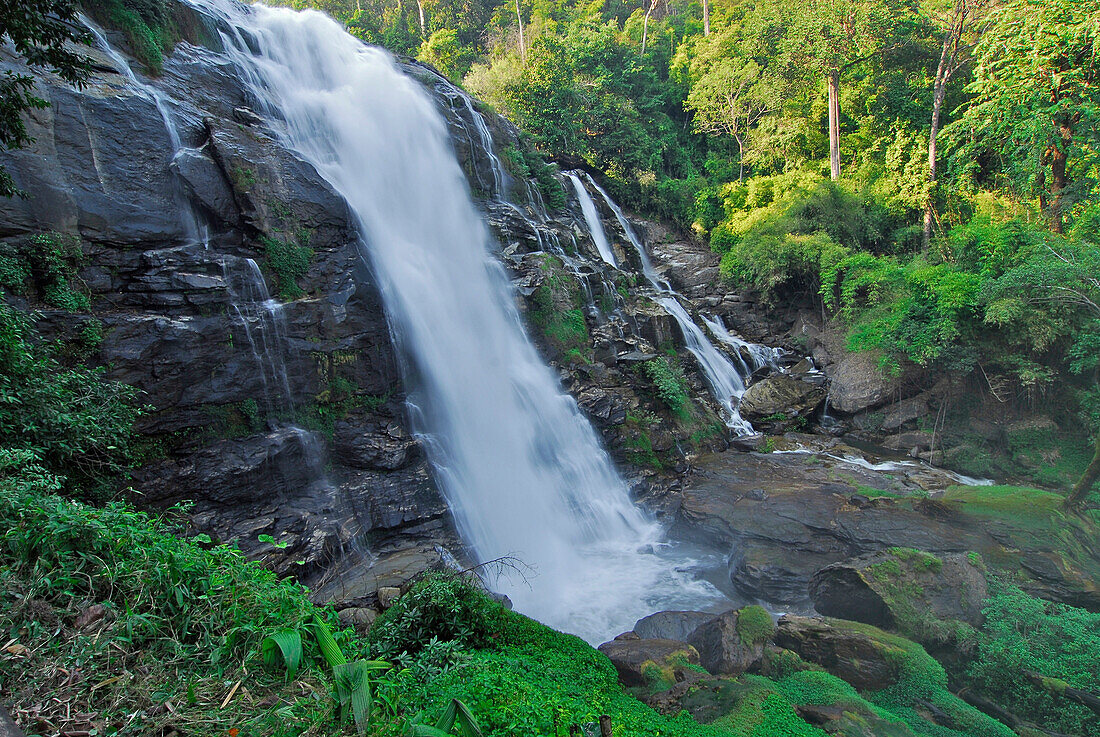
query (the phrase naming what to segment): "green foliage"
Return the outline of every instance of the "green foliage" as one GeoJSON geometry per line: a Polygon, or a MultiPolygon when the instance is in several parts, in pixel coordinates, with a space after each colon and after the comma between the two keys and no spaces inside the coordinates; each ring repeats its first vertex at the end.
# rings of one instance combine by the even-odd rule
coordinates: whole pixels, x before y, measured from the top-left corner
{"type": "Polygon", "coordinates": [[[126,35],[130,51],[145,67],[149,73],[159,75],[163,69],[163,57],[175,41],[176,33],[166,0],[82,0],[82,4],[96,20],[105,25],[122,31],[126,35]]]}
{"type": "Polygon", "coordinates": [[[469,70],[473,59],[472,51],[462,45],[455,29],[444,28],[434,32],[421,46],[418,59],[433,65],[446,76],[456,81],[461,79],[469,70]]]}
{"type": "Polygon", "coordinates": [[[499,622],[501,608],[480,588],[465,577],[446,572],[433,572],[427,574],[374,622],[369,635],[372,649],[379,657],[403,662],[416,655],[434,640],[459,643],[463,648],[486,647],[499,622]]]}
{"type": "Polygon", "coordinates": [[[1036,722],[1045,730],[1069,734],[1091,734],[1100,730],[1100,718],[1085,707],[1042,690],[1024,676],[1027,671],[1063,681],[1076,688],[1093,693],[1100,692],[1100,677],[1095,666],[1095,655],[1100,647],[1100,615],[1067,605],[1048,602],[1025,594],[1013,585],[997,579],[991,579],[991,594],[983,611],[986,619],[977,642],[977,655],[967,671],[967,677],[976,689],[1012,706],[1013,711],[1022,717],[1036,722]]]}
{"type": "Polygon", "coordinates": [[[262,235],[259,239],[266,257],[266,264],[276,276],[278,294],[282,300],[293,300],[305,295],[297,281],[308,273],[314,251],[308,247],[308,237],[303,243],[301,238],[289,239],[262,235]]]}
{"type": "Polygon", "coordinates": [[[688,406],[690,402],[688,386],[682,369],[675,357],[661,355],[656,358],[642,363],[642,370],[654,385],[656,394],[674,415],[684,419],[688,413],[688,406]]]}
{"type": "Polygon", "coordinates": [[[0,302],[0,447],[13,451],[27,451],[49,473],[67,478],[66,487],[93,495],[105,495],[129,463],[133,424],[139,412],[135,404],[136,391],[127,385],[103,380],[103,369],[63,366],[57,357],[58,345],[43,343],[35,333],[30,317],[0,302]]]}

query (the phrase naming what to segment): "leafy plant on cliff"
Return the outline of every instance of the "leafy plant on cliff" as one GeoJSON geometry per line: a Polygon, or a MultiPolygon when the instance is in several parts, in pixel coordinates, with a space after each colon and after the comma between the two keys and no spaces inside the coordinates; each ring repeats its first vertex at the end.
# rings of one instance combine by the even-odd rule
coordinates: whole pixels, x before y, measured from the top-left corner
{"type": "Polygon", "coordinates": [[[65,482],[66,488],[96,495],[107,494],[113,481],[129,464],[134,422],[140,413],[135,401],[137,393],[131,386],[104,380],[104,370],[62,365],[57,356],[59,345],[42,341],[35,332],[31,317],[6,304],[0,303],[0,447],[31,454],[38,465],[65,482]]]}
{"type": "Polygon", "coordinates": [[[294,300],[305,294],[296,281],[308,274],[314,251],[298,239],[278,238],[262,234],[259,239],[266,257],[266,264],[276,276],[278,285],[277,290],[279,297],[284,300],[294,300]]]}

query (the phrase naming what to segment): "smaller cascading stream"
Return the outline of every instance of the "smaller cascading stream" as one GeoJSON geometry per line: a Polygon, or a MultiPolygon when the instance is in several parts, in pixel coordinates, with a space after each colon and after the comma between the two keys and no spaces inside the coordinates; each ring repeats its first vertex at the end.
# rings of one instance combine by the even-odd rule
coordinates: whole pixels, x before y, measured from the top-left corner
{"type": "Polygon", "coordinates": [[[568,177],[571,181],[581,206],[583,215],[589,227],[590,234],[602,259],[612,267],[617,267],[616,259],[601,222],[594,202],[578,176],[574,173],[567,173],[568,177]]]}
{"type": "MultiPolygon", "coordinates": [[[[229,299],[229,310],[244,333],[261,379],[267,416],[280,423],[293,416],[295,409],[285,359],[287,348],[285,305],[272,298],[260,267],[254,259],[222,256],[219,260],[229,299]]],[[[125,58],[108,42],[104,31],[82,13],[79,18],[95,39],[101,51],[111,59],[122,74],[154,104],[164,124],[171,148],[170,163],[190,148],[185,146],[165,94],[139,78],[125,58]]],[[[205,251],[209,246],[209,228],[174,176],[175,188],[174,197],[178,205],[185,236],[190,245],[201,245],[205,251]]],[[[324,449],[316,434],[292,424],[279,424],[297,439],[317,483],[328,484],[324,468],[324,449]]]]}
{"type": "MultiPolygon", "coordinates": [[[[78,20],[89,30],[101,50],[116,64],[118,71],[134,84],[154,105],[163,122],[171,147],[170,161],[174,161],[185,149],[179,129],[171,113],[167,98],[161,91],[139,79],[125,58],[110,45],[103,30],[83,14],[78,14],[78,20]]],[[[194,209],[185,195],[177,177],[173,177],[174,187],[173,196],[178,205],[181,222],[187,239],[191,242],[207,246],[209,237],[209,230],[203,219],[194,209]]]]}
{"type": "MultiPolygon", "coordinates": [[[[742,436],[754,433],[750,423],[741,417],[738,406],[746,390],[746,380],[751,372],[742,359],[740,368],[732,361],[729,355],[715,346],[683,306],[684,299],[657,272],[642,242],[622,210],[599,184],[590,175],[584,174],[588,184],[599,193],[613,213],[638,255],[644,275],[657,294],[653,299],[676,321],[684,337],[686,348],[695,358],[715,399],[725,411],[727,427],[742,436]]],[[[591,220],[585,209],[590,231],[602,227],[593,202],[591,220]]],[[[578,187],[578,197],[587,193],[577,177],[574,182],[578,187]]],[[[764,351],[771,349],[760,347],[764,351]]]]}
{"type": "Polygon", "coordinates": [[[775,370],[779,370],[779,361],[782,357],[783,349],[748,342],[729,331],[719,316],[700,315],[702,320],[712,335],[720,342],[730,347],[733,354],[744,367],[747,375],[765,367],[775,370]],[[745,361],[746,354],[750,360],[745,361]]]}

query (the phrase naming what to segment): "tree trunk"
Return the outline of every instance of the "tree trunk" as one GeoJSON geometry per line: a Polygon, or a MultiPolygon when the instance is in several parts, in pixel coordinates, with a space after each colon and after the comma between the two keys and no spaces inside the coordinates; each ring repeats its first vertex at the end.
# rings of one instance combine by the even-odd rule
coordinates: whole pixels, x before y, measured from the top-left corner
{"type": "Polygon", "coordinates": [[[520,4],[519,0],[516,0],[515,6],[517,15],[517,20],[519,31],[519,39],[521,56],[521,60],[525,65],[526,59],[526,51],[524,33],[524,26],[522,18],[520,4]]]}
{"type": "Polygon", "coordinates": [[[934,211],[933,205],[937,173],[937,140],[942,108],[946,93],[946,86],[951,75],[955,54],[951,52],[957,40],[956,27],[961,33],[961,25],[952,24],[952,28],[945,37],[935,80],[931,121],[928,145],[928,189],[926,196],[922,238],[922,250],[927,251],[931,240],[934,211]]]}
{"type": "Polygon", "coordinates": [[[1068,509],[1075,509],[1080,507],[1084,502],[1100,474],[1100,431],[1097,431],[1094,457],[1074,487],[1070,495],[1063,505],[1068,509]]]}
{"type": "Polygon", "coordinates": [[[709,7],[708,0],[703,0],[702,4],[703,14],[703,18],[704,36],[709,36],[710,32],[709,7]]]}
{"type": "Polygon", "coordinates": [[[650,5],[644,17],[643,30],[643,36],[641,50],[641,55],[645,55],[647,40],[648,22],[651,14],[657,7],[659,0],[651,0],[650,5]]]}
{"type": "Polygon", "coordinates": [[[1067,185],[1067,177],[1066,172],[1068,155],[1067,151],[1072,141],[1073,132],[1070,123],[1063,122],[1059,125],[1060,145],[1052,146],[1051,157],[1051,170],[1052,180],[1050,194],[1050,229],[1056,233],[1063,233],[1062,195],[1067,185]]]}
{"type": "Polygon", "coordinates": [[[828,113],[830,156],[830,168],[831,178],[834,182],[840,178],[839,124],[839,93],[840,73],[838,69],[832,69],[828,75],[828,113]]]}
{"type": "Polygon", "coordinates": [[[743,140],[741,136],[737,135],[734,136],[739,148],[739,177],[738,181],[740,184],[743,180],[744,167],[743,164],[743,140]]]}

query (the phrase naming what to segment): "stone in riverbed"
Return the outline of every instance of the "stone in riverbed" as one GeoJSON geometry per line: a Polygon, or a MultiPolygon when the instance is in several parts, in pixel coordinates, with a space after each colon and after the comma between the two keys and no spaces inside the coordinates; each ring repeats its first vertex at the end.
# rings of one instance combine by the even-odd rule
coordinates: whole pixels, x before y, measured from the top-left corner
{"type": "Polygon", "coordinates": [[[687,641],[691,634],[701,625],[715,618],[716,614],[696,611],[663,611],[650,615],[639,620],[635,625],[633,630],[639,638],[652,639],[654,638],[687,641]]]}
{"type": "Polygon", "coordinates": [[[661,639],[616,639],[599,646],[598,650],[609,658],[618,673],[622,685],[630,687],[652,685],[660,681],[680,682],[686,678],[685,666],[700,664],[699,653],[690,644],[680,641],[661,639]]]}
{"type": "Polygon", "coordinates": [[[787,419],[811,415],[821,404],[825,398],[825,393],[819,388],[807,383],[782,375],[773,375],[754,384],[748,389],[741,400],[740,409],[742,416],[751,421],[783,414],[787,419]]]}

